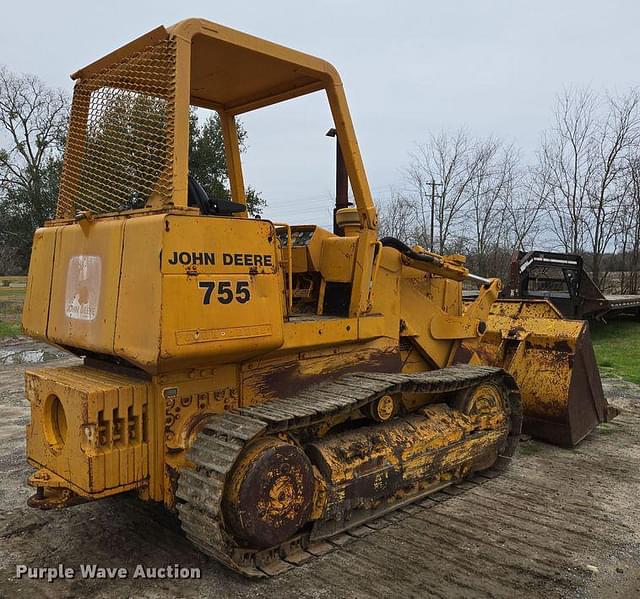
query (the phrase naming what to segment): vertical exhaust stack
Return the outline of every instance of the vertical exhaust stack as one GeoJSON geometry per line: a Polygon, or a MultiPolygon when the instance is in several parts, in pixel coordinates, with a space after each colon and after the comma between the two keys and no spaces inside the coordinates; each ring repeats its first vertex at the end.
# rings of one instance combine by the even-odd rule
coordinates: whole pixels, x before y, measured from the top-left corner
{"type": "Polygon", "coordinates": [[[329,137],[335,137],[336,141],[336,189],[335,206],[333,212],[333,232],[337,235],[344,235],[343,227],[338,224],[336,217],[337,212],[341,209],[349,207],[348,194],[348,187],[349,183],[347,170],[337,134],[336,128],[331,128],[325,135],[329,137]]]}
{"type": "Polygon", "coordinates": [[[521,389],[524,418],[523,431],[546,442],[565,447],[574,447],[599,424],[611,420],[617,413],[616,409],[608,405],[604,395],[587,322],[564,320],[558,311],[546,301],[530,301],[503,300],[493,304],[487,331],[481,339],[465,342],[465,347],[472,350],[481,362],[502,367],[514,377],[521,389]]]}

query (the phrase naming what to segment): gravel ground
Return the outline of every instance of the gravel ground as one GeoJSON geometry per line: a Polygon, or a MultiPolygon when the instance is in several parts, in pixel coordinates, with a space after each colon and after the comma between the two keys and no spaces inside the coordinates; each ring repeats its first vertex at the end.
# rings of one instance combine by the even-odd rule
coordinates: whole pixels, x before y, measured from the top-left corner
{"type": "Polygon", "coordinates": [[[81,596],[110,597],[376,597],[640,597],[640,513],[638,506],[640,443],[640,387],[615,379],[605,380],[606,397],[622,411],[612,423],[602,425],[575,450],[564,450],[534,441],[522,442],[516,460],[506,474],[356,540],[277,578],[255,582],[242,579],[196,551],[181,534],[175,520],[158,507],[147,505],[125,495],[60,511],[39,512],[25,506],[31,491],[24,482],[31,470],[24,461],[24,428],[29,416],[22,389],[23,371],[44,356],[52,366],[76,361],[40,344],[21,339],[0,343],[0,446],[0,597],[72,597],[81,596]],[[200,569],[200,579],[148,579],[132,577],[137,564],[152,568],[170,565],[200,569]],[[16,577],[18,565],[74,568],[75,578],[50,581],[16,577]],[[127,568],[128,577],[114,580],[82,579],[80,564],[127,568]]]}

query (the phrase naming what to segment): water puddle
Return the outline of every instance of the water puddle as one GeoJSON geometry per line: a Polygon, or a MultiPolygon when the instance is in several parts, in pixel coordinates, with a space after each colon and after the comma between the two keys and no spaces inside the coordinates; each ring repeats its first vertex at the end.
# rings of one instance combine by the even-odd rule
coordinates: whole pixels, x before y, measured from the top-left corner
{"type": "Polygon", "coordinates": [[[10,346],[8,347],[0,347],[0,365],[33,364],[41,363],[61,358],[67,355],[63,352],[51,347],[42,347],[34,348],[10,346]]]}

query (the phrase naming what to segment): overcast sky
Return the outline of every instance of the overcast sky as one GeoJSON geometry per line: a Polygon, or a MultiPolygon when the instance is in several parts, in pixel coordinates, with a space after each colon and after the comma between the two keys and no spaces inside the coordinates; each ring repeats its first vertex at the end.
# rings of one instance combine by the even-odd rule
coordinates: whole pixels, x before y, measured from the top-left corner
{"type": "MultiPolygon", "coordinates": [[[[189,16],[203,17],[327,59],[338,68],[344,82],[372,190],[377,197],[388,197],[390,187],[402,188],[408,154],[417,142],[427,139],[429,132],[466,126],[477,135],[493,134],[521,147],[527,156],[535,152],[541,130],[548,125],[555,94],[567,85],[590,86],[597,90],[622,91],[640,84],[640,45],[639,40],[640,2],[629,0],[513,0],[333,1],[329,2],[264,0],[252,2],[103,0],[99,2],[69,0],[3,3],[0,60],[12,70],[37,74],[49,84],[71,90],[70,73],[159,24],[168,25],[189,16]]],[[[333,187],[334,141],[324,136],[331,123],[324,96],[316,94],[243,116],[250,146],[244,161],[246,182],[256,187],[269,202],[268,217],[296,223],[311,222],[327,225],[333,187]]]]}

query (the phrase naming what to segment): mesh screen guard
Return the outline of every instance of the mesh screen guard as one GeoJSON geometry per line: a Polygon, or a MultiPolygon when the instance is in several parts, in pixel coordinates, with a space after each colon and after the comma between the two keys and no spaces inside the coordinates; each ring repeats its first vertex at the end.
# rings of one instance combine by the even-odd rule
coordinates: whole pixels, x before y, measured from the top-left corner
{"type": "Polygon", "coordinates": [[[150,200],[158,200],[162,204],[171,200],[173,188],[173,155],[175,108],[175,81],[176,47],[175,40],[167,38],[145,48],[79,81],[75,87],[61,185],[56,214],[57,218],[72,218],[80,211],[88,210],[98,214],[144,207],[150,200]]]}

